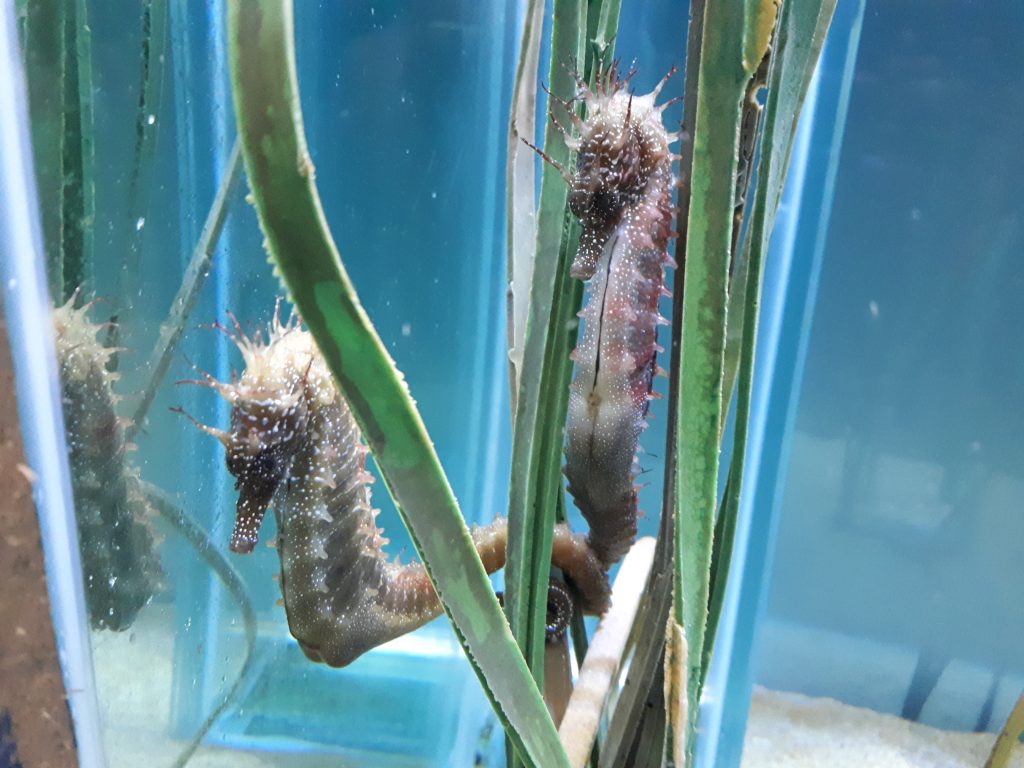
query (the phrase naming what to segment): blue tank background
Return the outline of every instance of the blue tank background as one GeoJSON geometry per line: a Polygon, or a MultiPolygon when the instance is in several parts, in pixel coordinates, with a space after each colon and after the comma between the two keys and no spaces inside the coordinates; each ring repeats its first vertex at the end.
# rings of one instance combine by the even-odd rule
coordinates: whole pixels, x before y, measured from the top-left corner
{"type": "Polygon", "coordinates": [[[1024,360],[1021,351],[1024,226],[1019,190],[1024,161],[1016,150],[1024,108],[1018,73],[1024,58],[1024,8],[1017,2],[867,4],[837,174],[831,225],[824,233],[824,256],[780,512],[780,529],[757,678],[766,685],[827,696],[953,729],[998,728],[1024,685],[1021,563],[1024,559],[1024,360]]]}
{"type": "MultiPolygon", "coordinates": [[[[500,3],[487,4],[296,3],[297,58],[307,134],[325,211],[362,301],[406,378],[469,522],[486,521],[505,509],[510,439],[504,349],[504,159],[509,103],[523,9],[500,3]]],[[[96,286],[119,311],[126,392],[144,385],[135,368],[144,361],[179,283],[226,165],[234,132],[224,55],[223,7],[212,3],[201,13],[171,2],[163,104],[155,115],[159,136],[147,202],[136,221],[124,216],[130,181],[137,87],[138,19],[110,6],[97,7],[90,18],[96,55],[98,198],[96,286]],[[125,253],[133,237],[140,238],[143,259],[138,271],[127,270],[125,253]]],[[[396,650],[373,654],[355,667],[340,672],[307,663],[287,634],[272,574],[278,570],[276,553],[260,546],[251,557],[230,559],[245,577],[261,621],[256,670],[237,710],[223,718],[210,737],[227,745],[289,751],[304,749],[339,751],[366,764],[453,765],[478,748],[479,732],[490,728],[490,711],[444,620],[437,621],[396,650]]],[[[173,731],[183,739],[198,727],[233,674],[244,647],[239,616],[216,580],[188,547],[170,536],[163,547],[175,617],[173,731]]],[[[215,547],[228,540],[235,497],[219,446],[167,409],[178,404],[207,424],[226,424],[227,408],[207,389],[167,385],[153,405],[137,454],[145,478],[175,493],[184,511],[208,527],[215,547]]],[[[168,380],[196,377],[190,363],[225,380],[240,358],[223,335],[200,327],[233,312],[248,330],[263,327],[281,290],[271,272],[243,182],[234,195],[224,236],[168,380]]],[[[625,9],[618,50],[641,67],[636,87],[646,90],[684,56],[685,9],[658,3],[625,9]]],[[[382,485],[373,494],[394,553],[409,559],[415,553],[382,485]]],[[[651,473],[642,528],[655,531],[661,478],[651,473]]],[[[653,455],[662,453],[664,419],[644,437],[653,455]]],[[[268,517],[261,538],[270,540],[274,524],[268,517]]],[[[483,749],[500,744],[495,731],[483,749]]],[[[669,89],[681,92],[681,77],[669,89]]]]}
{"type": "MultiPolygon", "coordinates": [[[[708,732],[719,740],[704,765],[737,765],[751,681],[901,713],[947,728],[997,727],[1024,684],[1020,567],[1024,554],[1024,397],[1021,346],[1024,226],[1017,188],[1024,168],[1019,146],[1024,100],[1019,84],[1024,8],[1014,0],[944,0],[898,4],[838,0],[837,31],[819,78],[814,124],[805,128],[801,182],[788,190],[769,273],[766,308],[779,314],[778,360],[764,434],[765,471],[745,509],[749,568],[734,588],[732,646],[722,660],[708,732]],[[833,117],[849,98],[848,121],[833,117]]],[[[504,350],[504,157],[509,99],[522,10],[510,4],[371,2],[296,3],[298,66],[307,133],[328,220],[365,306],[408,381],[468,520],[487,521],[506,506],[509,433],[504,350]]],[[[196,9],[173,1],[158,148],[141,223],[124,218],[137,92],[138,18],[109,3],[91,8],[97,94],[97,293],[122,311],[125,392],[142,387],[132,368],[145,360],[201,228],[234,139],[219,2],[196,9]],[[139,273],[125,275],[127,243],[139,226],[145,255],[139,273]]],[[[249,583],[261,620],[257,671],[240,704],[210,735],[228,747],[342,753],[356,765],[458,765],[500,747],[499,730],[444,620],[342,672],[307,663],[289,639],[276,600],[276,553],[262,547],[250,558],[231,558],[249,583]]],[[[236,667],[243,641],[235,609],[191,550],[171,538],[163,546],[175,616],[173,728],[183,738],[196,729],[236,667]]],[[[167,410],[178,403],[207,423],[225,424],[227,411],[207,389],[165,386],[138,441],[143,477],[177,494],[180,503],[225,549],[235,499],[219,445],[167,410]]],[[[265,325],[279,287],[271,274],[242,184],[204,293],[169,379],[193,377],[187,359],[224,379],[239,358],[221,334],[196,328],[233,310],[250,329],[265,325]]],[[[624,7],[616,50],[639,67],[636,90],[645,91],[685,56],[686,4],[657,0],[624,7]]],[[[393,553],[414,554],[381,484],[374,490],[393,553]]],[[[653,470],[641,500],[641,533],[656,530],[661,474],[653,470]]],[[[656,458],[663,452],[664,413],[659,407],[642,444],[656,458]]],[[[678,76],[665,97],[681,92],[678,76]]]]}

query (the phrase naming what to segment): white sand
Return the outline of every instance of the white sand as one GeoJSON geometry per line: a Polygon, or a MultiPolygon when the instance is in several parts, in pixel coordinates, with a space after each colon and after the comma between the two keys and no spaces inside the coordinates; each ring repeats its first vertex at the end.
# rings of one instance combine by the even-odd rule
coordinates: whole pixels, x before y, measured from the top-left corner
{"type": "MultiPolygon", "coordinates": [[[[993,734],[948,732],[873,711],[843,704],[834,700],[758,689],[754,693],[744,749],[743,768],[983,768],[995,738],[993,734]]],[[[1019,745],[1010,763],[1011,768],[1024,768],[1024,748],[1019,745]]]]}

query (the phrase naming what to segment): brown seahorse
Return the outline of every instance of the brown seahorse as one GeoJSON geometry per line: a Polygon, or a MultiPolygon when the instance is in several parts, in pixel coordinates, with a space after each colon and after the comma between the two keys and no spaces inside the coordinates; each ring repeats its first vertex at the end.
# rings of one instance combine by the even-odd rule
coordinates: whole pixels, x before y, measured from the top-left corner
{"type": "MultiPolygon", "coordinates": [[[[281,565],[280,585],[290,630],[308,658],[334,666],[346,666],[369,649],[417,628],[441,613],[439,601],[422,564],[389,562],[382,548],[387,542],[376,524],[368,487],[373,478],[365,469],[368,448],[311,335],[294,321],[282,324],[275,314],[267,339],[245,335],[237,325],[229,334],[243,355],[245,367],[240,377],[228,384],[207,376],[199,382],[215,389],[231,406],[230,429],[224,431],[199,424],[204,431],[218,438],[226,448],[226,461],[239,493],[231,549],[240,553],[252,552],[265,511],[272,505],[278,524],[277,548],[281,565]]],[[[561,525],[555,529],[552,559],[581,595],[583,611],[599,615],[606,609],[610,595],[606,572],[582,536],[561,525]]],[[[488,574],[504,567],[508,524],[501,518],[470,532],[488,574]]]]}
{"type": "Polygon", "coordinates": [[[569,174],[559,167],[570,186],[569,206],[582,225],[579,248],[569,274],[588,281],[582,335],[572,355],[577,368],[570,392],[566,430],[566,474],[570,493],[590,527],[588,542],[606,568],[618,561],[635,541],[637,527],[636,456],[639,436],[644,428],[656,370],[657,326],[666,322],[658,313],[658,299],[668,293],[663,286],[665,266],[675,266],[668,252],[674,206],[671,199],[675,181],[669,145],[679,137],[663,126],[662,113],[674,100],[656,106],[655,99],[675,69],[671,70],[651,93],[639,97],[626,89],[633,72],[620,79],[615,64],[598,74],[593,92],[578,75],[576,99],[585,101],[587,118],[579,118],[568,103],[562,103],[579,134],[574,138],[555,120],[570,148],[578,152],[575,173],[569,174]]]}
{"type": "Polygon", "coordinates": [[[140,485],[139,471],[128,458],[130,450],[112,386],[118,375],[106,369],[109,358],[116,350],[99,342],[96,336],[105,327],[89,321],[88,314],[92,302],[76,309],[78,293],[52,312],[64,418],[87,607],[92,628],[125,631],[159,588],[163,573],[151,524],[156,514],[140,485]]]}

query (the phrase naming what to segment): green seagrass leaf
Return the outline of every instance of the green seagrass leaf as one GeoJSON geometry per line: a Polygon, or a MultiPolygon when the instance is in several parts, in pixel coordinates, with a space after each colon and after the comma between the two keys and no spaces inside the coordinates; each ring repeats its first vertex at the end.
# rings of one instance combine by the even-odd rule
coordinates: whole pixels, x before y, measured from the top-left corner
{"type": "Polygon", "coordinates": [[[781,14],[769,76],[758,173],[748,232],[743,244],[744,256],[730,296],[725,371],[725,394],[730,397],[737,374],[738,380],[732,463],[716,529],[723,539],[715,542],[714,583],[711,591],[709,629],[703,650],[702,674],[706,674],[724,596],[742,490],[764,260],[786,176],[800,112],[835,8],[835,0],[787,0],[781,14]]]}
{"type": "Polygon", "coordinates": [[[700,664],[707,616],[712,535],[717,498],[723,361],[728,278],[733,222],[737,152],[744,94],[750,76],[743,62],[746,17],[724,2],[706,3],[697,87],[691,191],[686,232],[680,370],[676,386],[678,412],[670,416],[676,420],[676,535],[674,631],[682,628],[688,651],[684,676],[679,669],[668,675],[670,682],[686,680],[686,707],[677,703],[683,692],[673,689],[668,700],[676,761],[692,756],[700,689],[700,664]]]}
{"type": "MultiPolygon", "coordinates": [[[[569,355],[576,339],[576,315],[582,300],[582,283],[569,277],[569,265],[578,243],[579,227],[567,208],[567,185],[560,172],[547,162],[543,168],[536,229],[535,258],[527,310],[522,365],[513,428],[512,470],[510,475],[508,556],[506,567],[506,609],[512,629],[536,678],[541,681],[543,670],[548,576],[550,568],[552,528],[563,491],[562,458],[565,424],[572,365],[569,355]]],[[[549,89],[555,97],[567,101],[577,93],[573,65],[583,61],[582,75],[586,79],[593,77],[599,54],[609,60],[618,21],[618,0],[587,3],[583,0],[555,0],[553,8],[549,89]],[[587,45],[588,18],[593,20],[593,45],[587,45]]],[[[567,169],[572,156],[560,131],[549,121],[546,126],[544,149],[549,158],[567,169]]]]}
{"type": "Polygon", "coordinates": [[[230,0],[228,7],[228,49],[233,99],[246,168],[267,247],[359,424],[456,633],[519,756],[530,766],[561,768],[568,763],[538,689],[517,646],[475,550],[449,484],[405,384],[360,303],[339,256],[322,211],[303,131],[294,56],[292,5],[289,0],[230,0]]]}
{"type": "MultiPolygon", "coordinates": [[[[743,481],[763,261],[787,171],[798,117],[834,10],[835,0],[786,0],[779,11],[770,66],[758,174],[741,272],[728,296],[729,241],[722,241],[724,220],[733,216],[732,190],[721,189],[713,182],[733,179],[735,163],[727,174],[724,145],[717,154],[704,152],[705,168],[699,169],[700,152],[695,152],[693,193],[690,214],[683,327],[683,359],[680,388],[678,484],[680,488],[677,575],[677,620],[683,619],[689,650],[687,753],[692,757],[696,710],[703,679],[711,659],[714,633],[724,593],[743,481]],[[732,466],[717,530],[724,539],[715,543],[716,562],[712,558],[712,535],[717,497],[718,460],[724,416],[723,395],[731,397],[733,372],[726,349],[726,306],[728,301],[729,348],[736,356],[739,380],[732,466]],[[710,568],[715,565],[715,589],[711,591],[710,568]],[[709,601],[712,624],[706,635],[709,601]],[[694,283],[689,272],[694,261],[694,283]],[[697,208],[699,194],[704,207],[697,208]]],[[[714,44],[718,54],[702,58],[696,145],[726,140],[715,131],[728,131],[723,112],[728,105],[736,119],[743,113],[735,89],[737,66],[730,53],[735,43],[735,19],[707,17],[704,48],[714,44]],[[716,129],[702,123],[700,109],[714,98],[721,98],[716,117],[724,123],[716,129]],[[712,67],[705,77],[705,62],[712,67]]],[[[747,55],[752,51],[751,39],[764,39],[764,0],[748,0],[747,55]]],[[[746,60],[740,68],[749,73],[756,63],[746,60]]]]}

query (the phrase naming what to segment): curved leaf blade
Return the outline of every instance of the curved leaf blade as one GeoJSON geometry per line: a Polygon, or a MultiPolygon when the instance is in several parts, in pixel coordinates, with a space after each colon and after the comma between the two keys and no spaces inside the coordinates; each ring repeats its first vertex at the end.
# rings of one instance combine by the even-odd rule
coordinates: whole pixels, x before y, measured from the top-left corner
{"type": "Polygon", "coordinates": [[[228,5],[228,49],[233,99],[246,168],[268,250],[360,426],[466,654],[520,756],[531,766],[567,766],[567,761],[552,722],[496,600],[436,454],[404,382],[363,309],[342,264],[321,207],[303,131],[293,46],[292,3],[288,0],[231,0],[228,5]]]}

